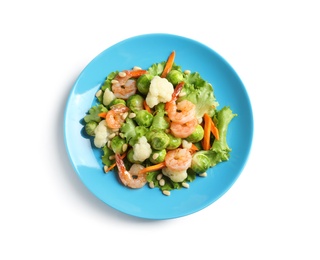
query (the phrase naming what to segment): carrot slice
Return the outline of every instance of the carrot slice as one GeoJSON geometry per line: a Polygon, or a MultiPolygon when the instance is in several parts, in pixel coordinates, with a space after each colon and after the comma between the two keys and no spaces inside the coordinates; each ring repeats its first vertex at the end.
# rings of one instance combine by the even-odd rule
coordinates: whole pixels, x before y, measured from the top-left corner
{"type": "Polygon", "coordinates": [[[150,113],[152,113],[151,109],[146,102],[146,100],[144,100],[143,103],[144,109],[148,111],[150,113]]]}
{"type": "Polygon", "coordinates": [[[99,117],[106,118],[107,112],[102,112],[98,114],[99,117]]]}
{"type": "Polygon", "coordinates": [[[208,114],[204,114],[204,136],[202,141],[202,145],[204,150],[209,150],[210,148],[210,142],[211,126],[211,119],[209,115],[208,114]]]}
{"type": "Polygon", "coordinates": [[[211,120],[211,132],[214,136],[216,140],[219,140],[219,131],[212,119],[211,120]]]}
{"type": "Polygon", "coordinates": [[[173,65],[175,57],[175,51],[172,51],[168,58],[165,66],[163,71],[161,75],[162,78],[165,78],[171,69],[173,65]]]}
{"type": "Polygon", "coordinates": [[[165,167],[165,162],[162,162],[160,163],[143,168],[145,169],[140,170],[140,173],[145,173],[153,171],[159,170],[165,167]]]}
{"type": "Polygon", "coordinates": [[[197,146],[196,145],[192,143],[192,145],[190,149],[190,151],[192,154],[199,150],[197,146]]]}
{"type": "Polygon", "coordinates": [[[142,75],[147,73],[147,70],[141,70],[143,69],[139,70],[141,69],[137,70],[126,70],[125,72],[129,75],[130,75],[131,78],[136,78],[142,76],[142,75]]]}

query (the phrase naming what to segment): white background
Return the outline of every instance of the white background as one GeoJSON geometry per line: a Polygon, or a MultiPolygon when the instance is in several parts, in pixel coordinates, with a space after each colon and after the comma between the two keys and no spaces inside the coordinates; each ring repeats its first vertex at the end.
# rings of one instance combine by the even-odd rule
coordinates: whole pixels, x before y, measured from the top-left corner
{"type": "Polygon", "coordinates": [[[0,1],[0,76],[1,140],[0,225],[0,259],[179,259],[184,257],[202,259],[320,259],[320,182],[319,96],[320,80],[320,10],[316,1],[210,1],[181,1],[54,1],[0,1]],[[63,139],[63,118],[67,97],[79,74],[94,57],[113,44],[132,36],[157,32],[170,33],[192,38],[209,46],[225,58],[241,77],[250,97],[254,114],[254,137],[251,152],[245,168],[237,181],[225,195],[205,209],[188,216],[165,221],[149,221],[128,216],[109,207],[89,192],[76,175],[67,157],[63,139]]]}

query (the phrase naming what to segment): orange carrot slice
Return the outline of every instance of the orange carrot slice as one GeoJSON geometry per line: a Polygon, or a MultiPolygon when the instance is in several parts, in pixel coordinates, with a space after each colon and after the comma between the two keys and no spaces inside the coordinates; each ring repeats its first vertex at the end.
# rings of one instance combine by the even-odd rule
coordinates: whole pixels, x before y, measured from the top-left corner
{"type": "Polygon", "coordinates": [[[208,114],[204,114],[204,136],[202,141],[202,145],[204,150],[209,150],[210,148],[210,142],[211,126],[211,119],[209,115],[208,114]]]}
{"type": "Polygon", "coordinates": [[[140,173],[145,173],[153,171],[159,170],[165,167],[165,162],[162,162],[160,163],[143,168],[145,169],[140,170],[140,173]]]}
{"type": "Polygon", "coordinates": [[[146,100],[144,100],[143,103],[144,109],[150,113],[152,113],[151,109],[146,102],[146,100]]]}
{"type": "Polygon", "coordinates": [[[161,75],[162,78],[165,78],[171,69],[173,65],[175,57],[175,51],[172,51],[168,58],[165,66],[163,71],[161,75]]]}
{"type": "Polygon", "coordinates": [[[106,118],[107,112],[102,112],[98,114],[99,117],[106,118]]]}

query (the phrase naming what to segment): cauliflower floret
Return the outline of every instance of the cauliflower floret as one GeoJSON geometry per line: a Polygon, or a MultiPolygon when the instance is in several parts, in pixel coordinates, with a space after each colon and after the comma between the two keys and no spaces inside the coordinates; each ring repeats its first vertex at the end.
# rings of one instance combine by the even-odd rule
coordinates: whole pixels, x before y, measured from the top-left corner
{"type": "Polygon", "coordinates": [[[148,158],[149,158],[152,152],[151,146],[150,145],[147,141],[146,137],[144,136],[143,136],[139,138],[137,143],[133,146],[133,159],[137,161],[142,162],[148,158]]]}
{"type": "Polygon", "coordinates": [[[94,144],[97,148],[101,148],[106,144],[108,140],[108,136],[110,133],[110,132],[109,128],[107,128],[105,119],[104,121],[103,119],[97,126],[94,131],[95,135],[94,140],[94,144]]]}
{"type": "Polygon", "coordinates": [[[184,181],[187,177],[187,170],[178,171],[174,171],[170,170],[166,167],[162,169],[162,173],[166,176],[170,178],[172,181],[176,182],[180,182],[184,181]]]}
{"type": "Polygon", "coordinates": [[[108,89],[107,88],[104,92],[103,97],[103,103],[106,107],[107,106],[116,98],[113,92],[108,89]]]}
{"type": "Polygon", "coordinates": [[[158,76],[155,76],[151,81],[151,82],[148,94],[146,98],[146,103],[147,103],[149,107],[153,108],[153,107],[161,102],[165,103],[171,100],[172,99],[172,95],[174,91],[174,88],[171,82],[169,82],[166,78],[162,78],[158,76]]]}

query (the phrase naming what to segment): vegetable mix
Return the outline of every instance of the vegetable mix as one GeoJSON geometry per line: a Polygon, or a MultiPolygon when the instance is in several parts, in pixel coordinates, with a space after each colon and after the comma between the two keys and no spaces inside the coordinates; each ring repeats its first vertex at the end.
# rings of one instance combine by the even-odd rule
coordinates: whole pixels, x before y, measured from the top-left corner
{"type": "Polygon", "coordinates": [[[136,67],[129,70],[115,71],[108,75],[96,94],[96,102],[83,117],[85,133],[93,140],[94,149],[101,149],[102,155],[103,172],[107,173],[111,171],[118,175],[120,181],[123,185],[133,189],[140,188],[147,185],[152,188],[157,187],[167,196],[172,189],[188,188],[190,183],[200,176],[205,177],[208,169],[219,163],[229,159],[231,150],[227,143],[227,135],[228,127],[233,118],[237,116],[228,106],[218,109],[219,105],[215,97],[212,85],[201,77],[198,72],[183,71],[181,67],[175,63],[175,51],[172,51],[166,60],[152,64],[147,70],[136,67]]]}

